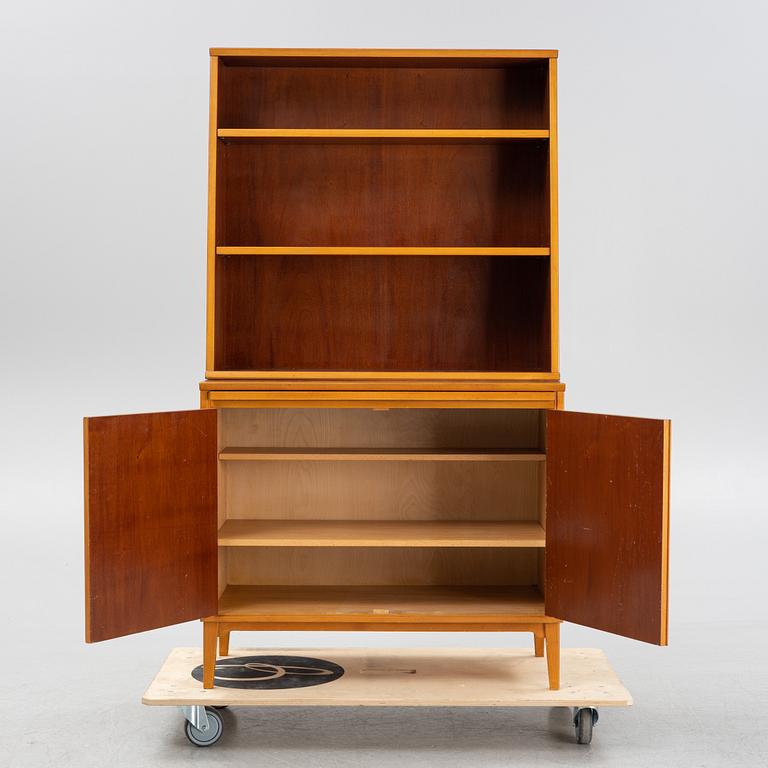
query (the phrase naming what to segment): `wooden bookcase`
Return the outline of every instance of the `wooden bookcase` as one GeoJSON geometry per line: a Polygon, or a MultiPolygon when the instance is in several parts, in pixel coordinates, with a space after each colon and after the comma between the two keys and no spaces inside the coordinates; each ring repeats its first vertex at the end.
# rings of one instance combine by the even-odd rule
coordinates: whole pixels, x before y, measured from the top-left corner
{"type": "Polygon", "coordinates": [[[558,380],[557,313],[556,58],[552,51],[457,52],[445,51],[216,51],[212,52],[209,198],[207,379],[278,379],[308,376],[317,379],[364,379],[373,371],[381,378],[404,379],[429,376],[456,378],[467,372],[511,380],[558,380]]]}
{"type": "Polygon", "coordinates": [[[559,623],[568,620],[646,641],[666,644],[669,500],[669,421],[565,412],[557,349],[556,53],[551,51],[351,51],[213,50],[211,76],[207,371],[198,411],[86,419],[86,638],[92,642],[201,617],[204,622],[204,686],[213,686],[216,653],[227,655],[231,630],[531,631],[536,655],[546,654],[550,688],[559,687],[559,623]]]}

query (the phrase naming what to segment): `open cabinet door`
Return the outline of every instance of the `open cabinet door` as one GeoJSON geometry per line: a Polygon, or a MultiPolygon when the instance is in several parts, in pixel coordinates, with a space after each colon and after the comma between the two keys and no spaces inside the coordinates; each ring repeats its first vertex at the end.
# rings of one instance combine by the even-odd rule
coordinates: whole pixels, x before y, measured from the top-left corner
{"type": "Polygon", "coordinates": [[[667,611],[670,425],[668,421],[557,411],[547,411],[547,461],[545,611],[550,616],[651,643],[667,645],[667,611]]]}
{"type": "Polygon", "coordinates": [[[217,612],[217,413],[214,409],[179,412],[91,418],[84,419],[85,475],[85,592],[86,642],[94,642],[204,617],[217,612]]]}

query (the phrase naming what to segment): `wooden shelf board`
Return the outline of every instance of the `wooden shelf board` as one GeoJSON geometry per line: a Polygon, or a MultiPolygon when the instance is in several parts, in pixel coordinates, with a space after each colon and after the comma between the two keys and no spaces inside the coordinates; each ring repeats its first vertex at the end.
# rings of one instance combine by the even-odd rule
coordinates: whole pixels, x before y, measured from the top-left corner
{"type": "Polygon", "coordinates": [[[219,459],[225,461],[464,461],[544,461],[546,457],[544,452],[482,449],[455,449],[447,450],[425,449],[377,448],[262,448],[227,447],[219,451],[219,459]]]}
{"type": "Polygon", "coordinates": [[[415,247],[324,246],[218,246],[215,253],[220,256],[251,255],[305,255],[328,256],[333,255],[356,256],[480,256],[484,257],[499,256],[550,256],[550,247],[415,247]]]}
{"type": "Polygon", "coordinates": [[[550,135],[549,129],[385,129],[303,128],[219,128],[216,135],[221,139],[273,140],[330,141],[348,141],[352,140],[385,141],[393,140],[455,142],[494,142],[512,140],[539,139],[548,139],[550,135]]]}
{"type": "Polygon", "coordinates": [[[444,388],[458,390],[479,391],[498,389],[507,394],[561,391],[565,390],[565,384],[559,381],[560,372],[427,372],[423,371],[397,372],[368,371],[264,370],[216,370],[210,369],[205,372],[207,381],[201,383],[201,387],[213,390],[226,389],[273,389],[272,380],[281,380],[281,389],[287,382],[293,382],[300,390],[308,382],[307,388],[316,388],[336,390],[336,384],[352,385],[354,389],[368,392],[383,388],[421,391],[435,389],[442,393],[444,388]]]}
{"type": "Polygon", "coordinates": [[[544,616],[543,597],[537,587],[389,586],[272,586],[228,585],[219,600],[219,616],[236,617],[245,621],[266,622],[342,620],[346,623],[359,622],[396,622],[412,623],[417,620],[466,623],[473,621],[487,623],[495,620],[501,623],[526,619],[542,621],[544,616]]]}
{"type": "Polygon", "coordinates": [[[330,520],[278,520],[232,519],[226,521],[218,531],[218,546],[330,547],[545,547],[545,532],[541,525],[533,521],[428,521],[330,520]]]}
{"type": "MultiPolygon", "coordinates": [[[[349,379],[332,377],[348,375],[343,372],[330,372],[318,378],[315,372],[307,372],[305,376],[297,375],[293,372],[285,372],[284,376],[278,375],[281,389],[304,391],[390,391],[400,392],[436,390],[440,392],[467,391],[510,391],[510,382],[488,373],[486,380],[420,379],[415,380],[368,378],[365,372],[351,375],[349,379]]],[[[249,378],[212,378],[201,381],[199,385],[200,391],[237,391],[242,392],[274,390],[274,372],[252,371],[249,378]]],[[[532,381],[516,380],[513,386],[514,390],[520,392],[542,391],[551,392],[565,390],[565,384],[555,381],[532,381]]],[[[223,377],[228,372],[220,372],[223,377]]]]}

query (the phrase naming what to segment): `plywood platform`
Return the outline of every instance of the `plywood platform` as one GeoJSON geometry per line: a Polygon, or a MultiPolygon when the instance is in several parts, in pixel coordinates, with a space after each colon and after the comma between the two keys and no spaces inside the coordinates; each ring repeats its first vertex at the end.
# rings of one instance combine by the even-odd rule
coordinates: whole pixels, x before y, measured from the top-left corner
{"type": "Polygon", "coordinates": [[[330,661],[344,668],[344,675],[331,682],[304,688],[247,690],[219,687],[204,692],[202,684],[191,676],[192,670],[202,663],[202,650],[197,648],[175,648],[141,700],[148,705],[319,706],[583,706],[618,707],[632,706],[632,698],[611,667],[604,653],[597,649],[566,649],[562,651],[562,688],[558,691],[548,690],[545,660],[534,656],[531,649],[236,649],[227,658],[246,656],[303,656],[330,661]]]}

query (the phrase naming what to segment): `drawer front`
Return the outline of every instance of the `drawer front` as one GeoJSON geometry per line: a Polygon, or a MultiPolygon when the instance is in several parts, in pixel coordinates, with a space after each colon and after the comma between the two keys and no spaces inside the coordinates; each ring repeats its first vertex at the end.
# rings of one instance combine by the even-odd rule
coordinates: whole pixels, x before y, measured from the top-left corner
{"type": "Polygon", "coordinates": [[[368,408],[379,409],[402,408],[502,408],[548,409],[558,408],[558,396],[562,392],[550,391],[463,392],[385,391],[374,392],[344,391],[241,391],[202,390],[201,395],[201,408],[284,408],[288,407],[307,408],[368,408]]]}

